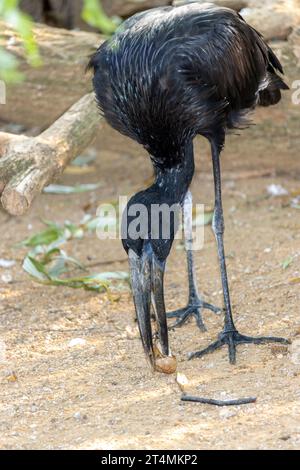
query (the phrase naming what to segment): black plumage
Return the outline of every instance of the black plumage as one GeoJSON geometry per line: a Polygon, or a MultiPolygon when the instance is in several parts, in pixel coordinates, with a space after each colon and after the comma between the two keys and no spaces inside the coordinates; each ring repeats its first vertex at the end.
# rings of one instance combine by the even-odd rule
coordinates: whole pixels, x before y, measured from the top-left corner
{"type": "Polygon", "coordinates": [[[220,127],[226,129],[238,126],[245,113],[254,108],[256,104],[275,104],[280,98],[280,89],[288,88],[276,73],[283,71],[279,61],[260,35],[244,21],[240,15],[231,10],[212,6],[203,8],[196,3],[176,8],[168,7],[156,9],[141,13],[126,21],[112,39],[101,46],[89,64],[95,68],[94,84],[99,105],[109,123],[120,132],[133,138],[146,147],[157,165],[172,166],[186,141],[198,134],[209,136],[218,131],[220,127]]]}
{"type": "MultiPolygon", "coordinates": [[[[219,158],[228,131],[243,125],[249,112],[258,105],[267,106],[275,104],[281,99],[281,91],[288,88],[280,76],[283,72],[280,62],[259,33],[247,24],[239,14],[229,9],[194,3],[184,6],[158,8],[137,14],[123,23],[113,37],[102,45],[89,62],[94,71],[94,86],[100,110],[112,127],[143,145],[148,151],[156,172],[156,181],[150,188],[135,195],[128,205],[127,211],[138,202],[150,207],[151,204],[178,204],[183,206],[194,172],[193,140],[197,133],[207,138],[211,144],[214,167],[216,202],[214,229],[217,240],[224,294],[225,314],[225,327],[221,342],[229,345],[231,362],[235,361],[235,348],[228,343],[247,342],[232,336],[238,335],[232,320],[223,245],[223,214],[222,209],[219,158]]],[[[134,254],[138,260],[150,259],[150,278],[154,276],[153,263],[158,262],[163,279],[164,263],[172,246],[176,225],[176,219],[169,239],[154,239],[150,231],[141,235],[137,240],[128,236],[124,237],[124,246],[128,253],[134,254]]],[[[137,263],[135,269],[140,270],[140,283],[137,277],[134,289],[136,307],[144,346],[153,364],[153,347],[149,332],[149,293],[145,291],[145,284],[151,291],[151,284],[143,283],[143,266],[137,263]]],[[[214,308],[202,302],[191,280],[193,270],[190,258],[190,298],[199,326],[203,326],[199,310],[203,307],[214,308]]],[[[183,323],[189,316],[186,311],[179,314],[179,323],[183,323]]],[[[167,344],[167,338],[161,338],[161,342],[167,344]]],[[[164,311],[159,315],[164,318],[164,311]]]]}

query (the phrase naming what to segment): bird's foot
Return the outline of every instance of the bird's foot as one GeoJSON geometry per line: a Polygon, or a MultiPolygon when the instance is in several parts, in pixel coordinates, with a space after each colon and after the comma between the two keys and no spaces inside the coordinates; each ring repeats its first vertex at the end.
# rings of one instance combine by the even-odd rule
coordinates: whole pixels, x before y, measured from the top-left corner
{"type": "Polygon", "coordinates": [[[189,318],[194,317],[198,326],[201,331],[207,331],[203,321],[202,314],[202,309],[207,309],[212,311],[217,314],[220,314],[221,309],[201,300],[202,299],[198,298],[190,301],[187,307],[174,311],[167,313],[167,318],[175,318],[177,319],[173,325],[171,325],[170,329],[177,328],[175,327],[180,327],[186,323],[189,318]]]}
{"type": "Polygon", "coordinates": [[[204,356],[205,354],[213,352],[218,349],[225,345],[228,345],[229,361],[232,365],[236,363],[236,349],[237,345],[242,344],[262,344],[273,343],[273,342],[285,344],[290,344],[290,341],[284,338],[278,337],[251,337],[242,335],[236,330],[226,331],[226,330],[220,333],[218,340],[209,345],[208,347],[200,351],[190,353],[188,356],[188,359],[198,358],[204,356]]]}

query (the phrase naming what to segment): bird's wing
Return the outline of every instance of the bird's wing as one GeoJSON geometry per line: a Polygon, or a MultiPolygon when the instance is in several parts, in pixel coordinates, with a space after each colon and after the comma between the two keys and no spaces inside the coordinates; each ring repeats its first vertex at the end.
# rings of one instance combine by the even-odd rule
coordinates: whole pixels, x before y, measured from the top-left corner
{"type": "Polygon", "coordinates": [[[275,84],[278,89],[288,88],[276,72],[284,73],[282,67],[277,57],[258,32],[246,23],[239,14],[229,9],[210,6],[205,9],[199,8],[195,5],[192,11],[186,10],[186,35],[179,46],[178,55],[181,61],[181,70],[190,82],[198,82],[214,89],[214,97],[219,100],[226,99],[232,109],[244,109],[251,108],[256,102],[259,91],[275,84]]]}

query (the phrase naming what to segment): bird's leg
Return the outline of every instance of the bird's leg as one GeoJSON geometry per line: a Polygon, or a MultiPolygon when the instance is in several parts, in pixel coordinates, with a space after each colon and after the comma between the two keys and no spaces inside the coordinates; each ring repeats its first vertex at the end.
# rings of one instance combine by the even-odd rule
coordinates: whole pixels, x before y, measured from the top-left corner
{"type": "Polygon", "coordinates": [[[276,342],[285,344],[289,344],[288,340],[278,337],[252,337],[241,335],[237,330],[234,323],[232,313],[226,265],[224,247],[224,225],[222,201],[221,181],[220,160],[220,152],[221,147],[212,140],[212,154],[214,175],[215,195],[215,207],[213,223],[213,230],[215,234],[217,245],[220,268],[224,302],[224,311],[225,315],[224,324],[224,328],[216,341],[203,350],[189,354],[189,359],[197,357],[201,357],[207,353],[213,352],[224,345],[228,345],[229,356],[229,360],[232,365],[236,362],[236,346],[239,344],[247,344],[251,343],[258,344],[263,344],[271,342],[276,342]]]}
{"type": "Polygon", "coordinates": [[[203,301],[198,291],[196,281],[196,275],[194,266],[193,245],[192,220],[192,195],[190,191],[188,191],[185,198],[183,206],[183,220],[184,228],[185,248],[187,256],[188,281],[189,287],[189,294],[188,305],[183,308],[167,314],[167,318],[177,318],[176,322],[170,328],[181,326],[193,315],[195,318],[198,326],[202,331],[206,331],[206,329],[202,317],[202,309],[209,309],[215,313],[219,313],[220,309],[208,303],[203,301]]]}

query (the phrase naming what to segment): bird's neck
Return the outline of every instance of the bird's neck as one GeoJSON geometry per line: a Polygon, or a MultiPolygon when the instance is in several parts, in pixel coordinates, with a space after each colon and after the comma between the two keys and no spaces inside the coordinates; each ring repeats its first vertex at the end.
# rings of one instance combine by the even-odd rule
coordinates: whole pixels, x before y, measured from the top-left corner
{"type": "Polygon", "coordinates": [[[193,143],[191,140],[179,154],[178,164],[168,168],[155,167],[156,179],[154,185],[160,193],[164,195],[165,200],[174,203],[182,203],[191,183],[194,173],[194,160],[193,143]]]}

